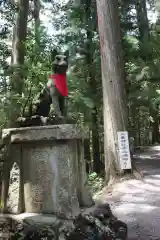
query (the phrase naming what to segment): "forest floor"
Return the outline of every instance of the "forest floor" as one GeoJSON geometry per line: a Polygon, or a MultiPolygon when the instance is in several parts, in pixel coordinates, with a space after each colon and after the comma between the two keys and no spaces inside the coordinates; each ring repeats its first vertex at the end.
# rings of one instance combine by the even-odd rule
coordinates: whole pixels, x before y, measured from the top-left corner
{"type": "Polygon", "coordinates": [[[144,178],[141,180],[131,179],[122,181],[114,185],[112,192],[108,195],[108,191],[104,191],[99,200],[104,202],[108,202],[114,214],[121,220],[125,222],[128,226],[128,240],[160,240],[160,146],[147,147],[142,151],[136,153],[134,157],[136,165],[141,172],[143,172],[144,178]]]}

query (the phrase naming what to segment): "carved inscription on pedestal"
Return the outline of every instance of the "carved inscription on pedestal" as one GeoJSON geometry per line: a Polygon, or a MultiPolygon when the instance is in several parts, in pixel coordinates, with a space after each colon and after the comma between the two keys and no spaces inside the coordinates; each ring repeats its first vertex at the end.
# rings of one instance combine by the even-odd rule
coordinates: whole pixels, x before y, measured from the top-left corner
{"type": "Polygon", "coordinates": [[[35,163],[34,164],[35,168],[34,175],[33,174],[35,184],[32,184],[32,202],[39,210],[39,211],[43,210],[44,203],[46,198],[52,198],[52,196],[50,196],[53,183],[54,177],[49,161],[49,155],[47,151],[43,152],[39,151],[35,151],[34,154],[34,159],[35,163]]]}

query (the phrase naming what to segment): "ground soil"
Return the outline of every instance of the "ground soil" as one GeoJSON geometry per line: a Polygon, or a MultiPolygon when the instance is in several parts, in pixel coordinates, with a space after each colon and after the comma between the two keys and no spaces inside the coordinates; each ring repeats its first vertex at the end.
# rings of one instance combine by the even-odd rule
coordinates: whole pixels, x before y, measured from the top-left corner
{"type": "Polygon", "coordinates": [[[104,202],[108,202],[114,214],[121,220],[128,224],[128,240],[160,240],[160,146],[155,146],[153,147],[147,147],[141,150],[135,154],[134,159],[136,167],[143,173],[143,179],[124,179],[115,184],[113,188],[110,192],[104,190],[103,193],[99,199],[99,201],[104,202]]]}

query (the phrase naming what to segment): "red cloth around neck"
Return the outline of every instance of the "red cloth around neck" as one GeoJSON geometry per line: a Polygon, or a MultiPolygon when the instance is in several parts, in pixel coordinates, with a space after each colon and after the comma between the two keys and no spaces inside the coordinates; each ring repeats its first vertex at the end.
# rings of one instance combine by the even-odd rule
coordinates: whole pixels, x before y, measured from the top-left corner
{"type": "Polygon", "coordinates": [[[68,92],[67,81],[66,74],[52,74],[51,73],[50,78],[52,78],[54,82],[54,84],[62,96],[68,96],[68,92]]]}

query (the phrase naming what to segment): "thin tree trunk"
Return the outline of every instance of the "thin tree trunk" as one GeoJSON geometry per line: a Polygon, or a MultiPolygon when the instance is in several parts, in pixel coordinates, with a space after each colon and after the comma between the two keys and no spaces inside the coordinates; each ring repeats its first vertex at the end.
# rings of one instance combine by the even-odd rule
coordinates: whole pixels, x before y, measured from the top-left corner
{"type": "Polygon", "coordinates": [[[141,56],[144,61],[148,59],[147,56],[149,55],[147,49],[148,49],[146,45],[149,41],[149,26],[147,13],[146,4],[146,0],[136,0],[136,4],[137,20],[137,24],[139,29],[140,45],[141,56]]]}
{"type": "Polygon", "coordinates": [[[160,141],[159,125],[159,123],[158,119],[155,119],[155,121],[152,125],[152,144],[159,143],[160,141]]]}
{"type": "Polygon", "coordinates": [[[155,115],[152,115],[154,122],[152,124],[152,144],[159,143],[160,142],[160,138],[159,123],[159,116],[155,111],[155,115]]]}
{"type": "Polygon", "coordinates": [[[147,13],[146,4],[146,0],[136,0],[136,4],[137,18],[137,22],[139,30],[140,35],[140,39],[143,43],[148,42],[149,38],[149,26],[147,13]]]}
{"type": "Polygon", "coordinates": [[[95,108],[95,110],[92,114],[92,140],[93,156],[93,171],[99,173],[103,170],[103,166],[101,162],[100,155],[100,149],[99,132],[98,123],[97,118],[98,118],[97,114],[97,110],[95,108]]]}
{"type": "Polygon", "coordinates": [[[140,117],[139,118],[140,114],[140,109],[138,106],[138,112],[137,125],[138,139],[138,145],[141,145],[141,130],[140,117]]]}
{"type": "Polygon", "coordinates": [[[91,128],[92,134],[92,141],[93,161],[93,170],[98,173],[100,173],[101,169],[100,152],[99,133],[98,128],[98,117],[96,104],[97,88],[97,84],[95,76],[96,74],[94,69],[93,54],[93,35],[95,28],[94,30],[95,25],[93,26],[91,15],[92,0],[86,2],[86,6],[85,10],[86,16],[85,23],[86,21],[87,36],[87,40],[86,51],[87,49],[86,61],[88,68],[88,81],[87,81],[90,87],[91,95],[92,93],[92,98],[95,104],[94,109],[93,109],[91,114],[92,122],[91,128]]]}
{"type": "MultiPolygon", "coordinates": [[[[16,23],[14,27],[13,34],[12,54],[12,60],[11,64],[14,66],[15,65],[19,67],[23,66],[24,62],[25,50],[25,43],[27,32],[27,20],[28,16],[29,0],[19,0],[18,3],[18,10],[16,19],[16,23]]],[[[23,80],[24,79],[20,78],[20,83],[21,83],[19,87],[17,87],[18,83],[17,84],[15,90],[21,93],[22,91],[23,84],[23,80]]],[[[15,86],[14,84],[13,87],[15,86]]]]}
{"type": "Polygon", "coordinates": [[[40,0],[34,0],[34,13],[35,27],[35,37],[36,43],[39,47],[39,34],[40,20],[39,13],[40,15],[40,9],[41,5],[40,4],[40,0]]]}
{"type": "Polygon", "coordinates": [[[119,161],[117,144],[117,131],[125,131],[127,128],[127,113],[126,94],[124,86],[124,69],[122,53],[120,25],[119,15],[118,8],[118,2],[115,0],[97,0],[97,6],[98,22],[100,39],[101,51],[101,67],[102,75],[103,93],[104,115],[104,142],[105,162],[106,182],[115,177],[116,173],[120,173],[119,161]]]}
{"type": "MultiPolygon", "coordinates": [[[[9,124],[8,122],[9,127],[15,127],[15,121],[18,116],[19,116],[21,108],[21,104],[18,104],[19,101],[18,101],[17,97],[20,97],[22,95],[24,82],[24,78],[23,74],[24,68],[25,46],[25,42],[27,33],[27,21],[29,4],[29,0],[18,0],[17,4],[18,6],[18,11],[16,17],[16,22],[14,27],[13,28],[12,54],[11,63],[11,65],[13,69],[13,73],[10,79],[11,89],[11,106],[9,116],[9,124]]],[[[4,205],[6,205],[6,199],[8,194],[9,184],[10,171],[12,167],[13,162],[11,162],[11,159],[9,155],[8,159],[9,158],[8,162],[6,163],[4,167],[5,169],[3,177],[2,198],[4,202],[4,205]]],[[[20,194],[23,195],[23,193],[20,194]]]]}
{"type": "MultiPolygon", "coordinates": [[[[137,15],[137,23],[139,31],[139,40],[140,52],[140,56],[145,62],[149,61],[153,58],[152,53],[152,49],[150,48],[149,41],[150,36],[149,27],[149,23],[147,14],[146,1],[147,0],[136,0],[136,6],[135,4],[137,15]]],[[[140,137],[140,144],[144,144],[141,140],[141,134],[140,137]]],[[[149,112],[149,107],[148,110],[149,112]]]]}
{"type": "Polygon", "coordinates": [[[29,0],[19,0],[18,3],[18,11],[16,17],[16,23],[13,29],[12,53],[11,65],[13,69],[13,73],[11,79],[10,78],[11,88],[11,105],[10,122],[10,126],[14,126],[14,122],[16,118],[19,114],[20,112],[21,104],[17,104],[17,99],[14,98],[13,95],[17,94],[21,95],[23,91],[24,82],[24,78],[23,74],[24,68],[25,47],[25,43],[27,32],[27,20],[28,16],[29,0]]]}

